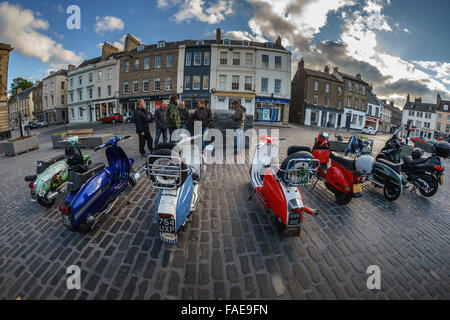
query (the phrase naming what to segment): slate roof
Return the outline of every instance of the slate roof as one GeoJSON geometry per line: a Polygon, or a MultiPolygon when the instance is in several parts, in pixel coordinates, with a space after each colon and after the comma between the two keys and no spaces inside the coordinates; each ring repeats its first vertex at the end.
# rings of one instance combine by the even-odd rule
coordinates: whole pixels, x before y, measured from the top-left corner
{"type": "Polygon", "coordinates": [[[437,106],[437,110],[440,111],[446,112],[450,112],[450,108],[449,108],[446,110],[444,110],[443,106],[446,105],[450,106],[450,101],[448,100],[441,100],[440,104],[441,105],[437,106]]]}
{"type": "Polygon", "coordinates": [[[429,112],[433,113],[435,112],[437,108],[436,104],[425,103],[413,102],[408,102],[410,103],[406,103],[404,109],[402,110],[411,110],[425,112],[429,112]]]}
{"type": "Polygon", "coordinates": [[[377,98],[372,92],[369,92],[368,97],[368,103],[374,105],[380,105],[382,104],[380,100],[378,99],[377,98]]]}
{"type": "Polygon", "coordinates": [[[42,80],[45,80],[52,77],[59,75],[67,75],[68,70],[64,69],[61,69],[57,71],[52,74],[51,74],[42,80]]]}
{"type": "Polygon", "coordinates": [[[350,80],[361,83],[366,85],[370,85],[369,84],[361,79],[360,79],[355,76],[354,76],[338,71],[339,74],[344,78],[350,79],[350,80]]]}
{"type": "Polygon", "coordinates": [[[89,65],[97,63],[101,61],[101,57],[102,56],[86,60],[81,63],[76,69],[82,68],[89,65]]]}
{"type": "Polygon", "coordinates": [[[340,80],[332,74],[328,73],[305,68],[304,71],[305,69],[306,74],[325,79],[333,81],[342,83],[342,81],[340,80]]]}

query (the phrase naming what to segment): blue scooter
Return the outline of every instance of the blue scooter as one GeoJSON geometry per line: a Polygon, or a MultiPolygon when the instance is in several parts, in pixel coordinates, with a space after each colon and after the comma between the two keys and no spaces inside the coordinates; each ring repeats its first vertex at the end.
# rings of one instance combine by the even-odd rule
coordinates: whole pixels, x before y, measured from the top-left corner
{"type": "Polygon", "coordinates": [[[370,143],[366,140],[361,138],[355,134],[353,133],[349,140],[347,148],[345,151],[345,154],[347,157],[348,153],[353,153],[357,155],[362,154],[370,155],[372,152],[370,143]]]}
{"type": "Polygon", "coordinates": [[[86,171],[82,172],[73,170],[69,171],[68,189],[69,193],[59,207],[62,214],[62,222],[69,230],[84,233],[89,232],[99,220],[103,216],[109,212],[117,201],[119,196],[130,186],[135,186],[139,177],[139,173],[135,173],[132,167],[135,159],[128,158],[124,151],[117,144],[119,141],[131,138],[131,136],[120,137],[114,136],[107,142],[94,148],[94,152],[107,147],[105,152],[108,160],[109,166],[107,167],[102,163],[95,164],[86,171]]]}
{"type": "MultiPolygon", "coordinates": [[[[191,145],[191,142],[196,139],[201,139],[201,136],[189,137],[187,135],[181,134],[178,143],[166,144],[159,144],[147,159],[146,169],[148,177],[153,181],[152,187],[160,190],[157,201],[155,219],[156,217],[159,233],[159,237],[163,242],[178,245],[178,231],[183,229],[187,222],[191,221],[193,213],[197,211],[201,201],[199,192],[201,181],[201,174],[204,174],[205,166],[201,167],[204,159],[204,154],[201,150],[201,144],[196,148],[191,145]]],[[[215,148],[211,145],[207,145],[204,152],[210,152],[215,148]]]]}

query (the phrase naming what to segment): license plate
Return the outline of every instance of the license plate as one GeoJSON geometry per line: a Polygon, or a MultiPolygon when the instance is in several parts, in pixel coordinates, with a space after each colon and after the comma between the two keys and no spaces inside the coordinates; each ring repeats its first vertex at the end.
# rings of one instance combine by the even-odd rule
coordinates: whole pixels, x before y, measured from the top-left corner
{"type": "Polygon", "coordinates": [[[168,233],[172,234],[176,233],[176,228],[175,221],[174,219],[166,218],[158,218],[159,222],[159,232],[162,233],[168,233]]]}
{"type": "Polygon", "coordinates": [[[299,212],[291,212],[289,216],[288,225],[291,226],[296,226],[300,225],[301,219],[301,213],[299,212]]]}
{"type": "Polygon", "coordinates": [[[63,214],[62,217],[62,219],[63,225],[67,227],[71,227],[71,223],[70,219],[67,215],[63,214]]]}
{"type": "Polygon", "coordinates": [[[354,184],[353,187],[353,192],[354,194],[361,193],[362,191],[362,185],[360,184],[354,184]]]}
{"type": "Polygon", "coordinates": [[[440,176],[440,184],[443,185],[444,183],[444,181],[443,176],[440,176]]]}

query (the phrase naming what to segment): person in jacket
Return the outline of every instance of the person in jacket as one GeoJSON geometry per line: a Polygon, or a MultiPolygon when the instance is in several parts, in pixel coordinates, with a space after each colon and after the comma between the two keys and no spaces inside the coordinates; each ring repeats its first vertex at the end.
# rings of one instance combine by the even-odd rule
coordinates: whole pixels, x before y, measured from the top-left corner
{"type": "Polygon", "coordinates": [[[138,107],[135,112],[134,115],[136,130],[137,135],[138,133],[139,139],[139,151],[142,156],[146,156],[145,150],[144,150],[146,141],[150,154],[153,150],[153,140],[150,133],[149,128],[147,113],[144,107],[145,105],[144,100],[138,100],[138,107]]]}
{"type": "Polygon", "coordinates": [[[167,143],[167,122],[166,117],[167,103],[164,102],[160,107],[156,109],[155,114],[156,131],[155,140],[155,149],[158,142],[159,144],[159,139],[162,133],[163,139],[163,143],[167,143]]]}
{"type": "Polygon", "coordinates": [[[189,112],[186,108],[184,102],[180,102],[179,105],[179,112],[180,116],[181,124],[180,128],[185,129],[189,118],[189,112]]]}
{"type": "Polygon", "coordinates": [[[169,130],[170,137],[169,139],[172,143],[172,136],[173,132],[181,127],[181,122],[180,115],[178,107],[178,98],[175,94],[170,97],[170,100],[167,111],[167,126],[169,130]]]}
{"type": "Polygon", "coordinates": [[[230,116],[233,121],[233,126],[235,134],[234,138],[235,144],[235,155],[241,153],[243,141],[243,132],[245,124],[246,114],[246,108],[240,105],[241,104],[237,101],[233,102],[233,107],[235,110],[234,114],[230,116]]]}
{"type": "Polygon", "coordinates": [[[207,102],[204,100],[199,100],[197,105],[198,107],[195,112],[194,115],[194,121],[201,121],[202,123],[202,150],[204,150],[206,145],[204,138],[207,133],[213,118],[211,110],[207,107],[206,106],[207,102]]]}

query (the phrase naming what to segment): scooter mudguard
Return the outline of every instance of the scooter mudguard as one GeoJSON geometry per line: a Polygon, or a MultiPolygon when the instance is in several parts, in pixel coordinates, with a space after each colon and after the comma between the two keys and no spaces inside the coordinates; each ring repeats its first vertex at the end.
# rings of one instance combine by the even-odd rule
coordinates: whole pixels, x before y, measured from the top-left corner
{"type": "Polygon", "coordinates": [[[176,226],[177,232],[186,220],[190,213],[191,202],[192,202],[194,188],[193,183],[192,174],[189,174],[186,179],[182,186],[180,186],[180,190],[178,194],[178,198],[176,210],[176,226]]]}
{"type": "Polygon", "coordinates": [[[349,179],[342,169],[339,168],[333,165],[327,170],[326,175],[326,181],[335,188],[339,191],[345,194],[349,194],[351,191],[349,179]]]}
{"type": "Polygon", "coordinates": [[[372,172],[373,178],[377,181],[383,184],[387,184],[390,183],[396,186],[398,186],[401,191],[402,185],[402,176],[396,172],[390,167],[382,163],[378,162],[376,162],[373,167],[372,172]]]}
{"type": "Polygon", "coordinates": [[[312,151],[312,155],[321,162],[319,163],[321,164],[328,164],[329,162],[330,149],[316,149],[312,151]]]}
{"type": "Polygon", "coordinates": [[[59,173],[61,176],[61,182],[67,181],[68,177],[68,164],[64,161],[60,161],[55,163],[49,167],[41,174],[37,178],[35,182],[35,194],[36,198],[40,198],[44,197],[47,192],[51,190],[52,184],[52,180],[54,179],[55,175],[59,173]]]}
{"type": "Polygon", "coordinates": [[[263,183],[263,188],[262,193],[265,199],[267,204],[279,219],[286,225],[287,223],[287,202],[284,193],[280,184],[271,170],[267,169],[265,172],[265,175],[263,183]]]}

